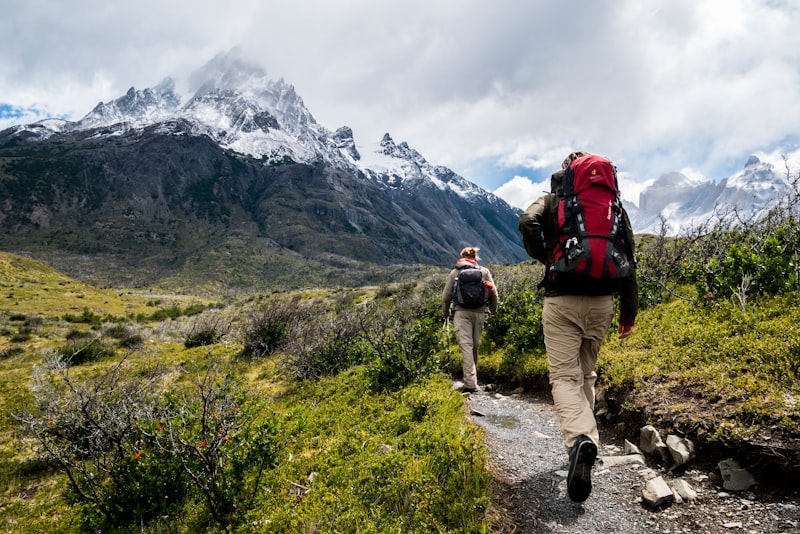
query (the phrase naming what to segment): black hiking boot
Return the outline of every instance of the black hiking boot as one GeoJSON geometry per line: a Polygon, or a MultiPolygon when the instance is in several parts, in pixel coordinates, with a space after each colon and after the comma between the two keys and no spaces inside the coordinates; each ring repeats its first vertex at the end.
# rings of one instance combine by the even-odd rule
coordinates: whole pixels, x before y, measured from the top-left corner
{"type": "Polygon", "coordinates": [[[589,497],[592,488],[591,479],[591,470],[597,455],[597,446],[586,435],[580,435],[569,452],[569,469],[567,479],[567,486],[569,498],[575,502],[583,502],[589,497]]]}

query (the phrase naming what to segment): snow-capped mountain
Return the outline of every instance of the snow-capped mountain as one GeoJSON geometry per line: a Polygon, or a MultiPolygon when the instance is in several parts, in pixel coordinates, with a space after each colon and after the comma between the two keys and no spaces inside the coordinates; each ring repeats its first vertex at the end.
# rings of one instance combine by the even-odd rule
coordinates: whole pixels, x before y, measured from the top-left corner
{"type": "Polygon", "coordinates": [[[192,134],[211,137],[223,148],[269,161],[283,161],[288,158],[295,162],[311,164],[321,160],[347,172],[360,171],[378,183],[395,188],[428,180],[441,189],[449,189],[463,197],[482,196],[495,203],[504,201],[444,167],[431,165],[423,156],[403,142],[397,145],[388,133],[376,144],[359,151],[350,128],[345,125],[333,132],[318,124],[292,85],[282,80],[271,80],[263,68],[245,62],[235,49],[225,54],[221,54],[190,76],[191,96],[184,102],[176,90],[176,81],[168,77],[155,87],[138,90],[131,87],[125,95],[109,102],[101,103],[79,121],[72,123],[50,119],[29,125],[16,127],[19,131],[35,132],[42,140],[55,133],[104,128],[102,135],[143,129],[154,124],[162,124],[166,133],[174,121],[182,119],[191,124],[192,134]]]}
{"type": "MultiPolygon", "coordinates": [[[[62,258],[58,267],[67,271],[91,255],[103,255],[103,260],[92,263],[114,279],[119,264],[144,266],[156,277],[208,263],[209,251],[230,250],[232,240],[268,250],[263,265],[279,264],[277,270],[289,274],[296,260],[331,266],[349,273],[354,265],[388,265],[397,263],[450,265],[463,246],[479,246],[486,262],[515,262],[526,258],[517,229],[519,211],[445,167],[433,165],[405,142],[396,143],[388,133],[374,145],[357,145],[348,126],[332,131],[318,124],[290,83],[268,79],[263,69],[249,65],[234,52],[220,55],[190,76],[186,93],[177,90],[181,84],[169,77],[154,87],[141,90],[132,88],[120,98],[100,103],[79,121],[48,120],[0,131],[0,249],[38,251],[42,256],[62,258]]],[[[248,256],[212,254],[220,273],[244,268],[250,260],[248,256]]],[[[308,266],[302,273],[313,278],[316,270],[308,266]]],[[[297,276],[290,276],[289,284],[301,283],[297,276]]]]}
{"type": "Polygon", "coordinates": [[[756,156],[751,156],[741,171],[717,183],[689,178],[678,171],[664,174],[640,194],[638,207],[626,205],[635,233],[660,233],[663,219],[666,223],[668,235],[676,235],[690,229],[716,222],[719,216],[736,210],[740,218],[749,219],[760,217],[783,200],[788,191],[789,185],[784,174],[777,171],[771,163],[763,162],[756,156]]]}

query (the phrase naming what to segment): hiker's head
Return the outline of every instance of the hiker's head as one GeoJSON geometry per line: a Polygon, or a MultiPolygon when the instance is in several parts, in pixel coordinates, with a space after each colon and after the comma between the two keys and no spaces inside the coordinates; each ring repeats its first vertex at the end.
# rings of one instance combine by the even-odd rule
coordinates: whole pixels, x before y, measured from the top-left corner
{"type": "Polygon", "coordinates": [[[572,162],[579,158],[590,155],[589,153],[581,151],[577,151],[571,153],[566,157],[562,163],[562,169],[566,170],[572,162]]]}
{"type": "Polygon", "coordinates": [[[477,261],[480,259],[478,255],[479,247],[467,247],[461,250],[461,257],[464,258],[471,259],[477,261]]]}

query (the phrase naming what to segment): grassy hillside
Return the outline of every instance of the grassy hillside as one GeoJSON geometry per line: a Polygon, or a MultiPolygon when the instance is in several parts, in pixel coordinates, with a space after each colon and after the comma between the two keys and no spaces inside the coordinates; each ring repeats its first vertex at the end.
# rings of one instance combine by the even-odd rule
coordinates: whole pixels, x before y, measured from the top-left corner
{"type": "MultiPolygon", "coordinates": [[[[191,532],[226,529],[231,532],[387,531],[490,532],[503,513],[493,506],[480,430],[469,422],[460,395],[451,390],[448,375],[459,373],[460,357],[451,332],[442,329],[439,304],[443,275],[398,284],[356,289],[289,291],[206,300],[197,297],[93,288],[70,279],[35,261],[0,253],[0,277],[5,295],[0,302],[0,481],[3,493],[0,524],[8,532],[52,531],[191,532]],[[160,525],[146,524],[153,515],[164,518],[160,525]]],[[[800,467],[800,337],[799,294],[790,292],[743,309],[731,300],[705,302],[671,301],[641,311],[634,335],[620,342],[611,330],[599,362],[600,387],[605,390],[611,422],[630,422],[623,430],[635,441],[639,425],[646,421],[693,438],[700,447],[723,448],[735,454],[766,453],[791,476],[800,467]]],[[[491,267],[502,298],[498,314],[488,319],[478,371],[483,381],[549,391],[541,328],[541,294],[534,289],[540,268],[527,263],[491,267]]]]}
{"type": "Polygon", "coordinates": [[[66,314],[80,313],[85,307],[97,314],[105,316],[124,317],[146,312],[148,298],[106,289],[100,289],[74,280],[40,262],[25,257],[0,252],[0,288],[2,299],[0,303],[0,312],[10,315],[17,314],[44,317],[56,317],[66,314]]]}
{"type": "Polygon", "coordinates": [[[800,293],[789,293],[782,296],[762,299],[757,307],[745,312],[732,302],[726,301],[700,306],[683,301],[674,301],[644,312],[639,319],[635,335],[623,341],[611,339],[604,349],[599,368],[611,395],[619,394],[627,410],[641,412],[658,424],[695,437],[706,443],[716,443],[737,448],[759,448],[760,453],[784,456],[789,467],[798,470],[800,462],[800,293]]]}
{"type": "MultiPolygon", "coordinates": [[[[468,423],[462,398],[441,373],[425,374],[400,387],[376,387],[376,376],[395,378],[397,374],[353,360],[350,368],[299,382],[295,377],[302,362],[280,353],[242,355],[254,328],[280,326],[261,337],[261,348],[288,324],[291,313],[308,310],[325,337],[332,332],[329,323],[318,323],[328,310],[336,314],[373,298],[388,299],[408,294],[409,287],[283,293],[265,297],[250,295],[225,303],[208,303],[193,297],[97,289],[71,280],[37,262],[4,253],[0,257],[0,276],[11,297],[0,302],[0,447],[1,529],[5,532],[73,532],[77,531],[152,532],[199,532],[225,525],[232,532],[352,531],[355,524],[365,531],[488,531],[487,515],[491,502],[480,431],[468,423]],[[189,335],[209,326],[222,335],[211,344],[187,348],[189,335]],[[38,423],[42,435],[63,447],[54,454],[46,454],[32,432],[38,423]],[[155,515],[163,520],[142,530],[134,525],[155,515]],[[180,462],[194,466],[196,478],[187,479],[180,462]],[[199,458],[212,459],[204,469],[194,462],[199,458]],[[64,466],[80,482],[71,484],[64,466]]],[[[312,330],[303,330],[303,344],[311,344],[312,330]]]]}

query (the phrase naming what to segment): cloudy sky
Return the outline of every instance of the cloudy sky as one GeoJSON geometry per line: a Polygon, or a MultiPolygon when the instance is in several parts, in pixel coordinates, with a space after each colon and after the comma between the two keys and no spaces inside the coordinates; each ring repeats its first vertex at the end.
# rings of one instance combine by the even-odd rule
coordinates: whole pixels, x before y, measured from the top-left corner
{"type": "Polygon", "coordinates": [[[0,128],[53,116],[78,120],[99,102],[115,99],[131,88],[151,87],[170,75],[180,80],[218,54],[236,47],[266,68],[269,75],[293,84],[318,122],[332,130],[346,124],[353,129],[357,144],[374,144],[388,131],[397,142],[405,141],[433,163],[446,166],[521,208],[543,191],[543,183],[573,148],[608,155],[619,167],[623,197],[636,202],[640,190],[663,173],[679,170],[693,177],[716,181],[740,170],[751,153],[779,161],[782,154],[800,158],[800,8],[794,0],[402,0],[139,0],[135,2],[6,0],[0,26],[0,128]]]}

